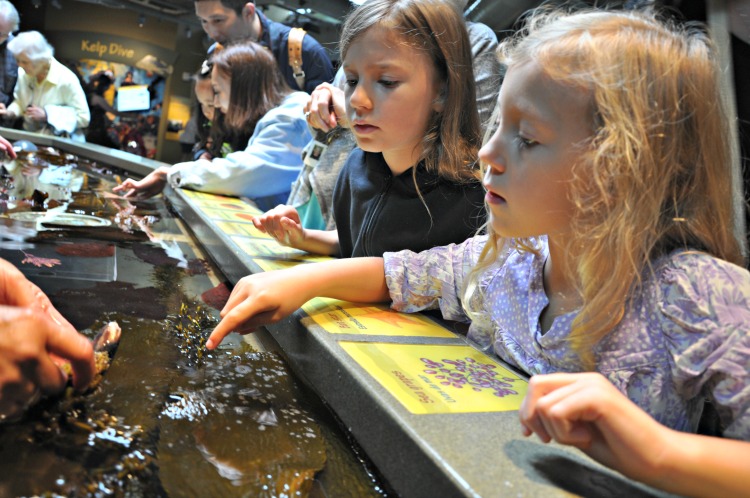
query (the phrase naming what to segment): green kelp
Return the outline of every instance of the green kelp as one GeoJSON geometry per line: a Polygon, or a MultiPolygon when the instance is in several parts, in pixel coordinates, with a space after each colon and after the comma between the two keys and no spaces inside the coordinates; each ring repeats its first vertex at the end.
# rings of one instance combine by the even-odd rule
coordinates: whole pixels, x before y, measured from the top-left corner
{"type": "Polygon", "coordinates": [[[177,341],[180,351],[190,366],[198,367],[202,365],[205,351],[205,345],[210,331],[218,324],[218,320],[204,307],[196,303],[183,300],[181,304],[179,313],[167,317],[168,330],[173,334],[177,341]]]}

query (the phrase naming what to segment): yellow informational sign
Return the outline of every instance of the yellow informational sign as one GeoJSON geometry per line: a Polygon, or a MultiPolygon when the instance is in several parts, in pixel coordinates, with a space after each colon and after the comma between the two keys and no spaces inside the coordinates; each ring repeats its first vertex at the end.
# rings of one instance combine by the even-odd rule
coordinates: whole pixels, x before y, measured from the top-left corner
{"type": "Polygon", "coordinates": [[[265,272],[272,271],[280,270],[290,268],[298,265],[301,263],[298,261],[290,261],[270,259],[263,259],[257,258],[252,261],[259,266],[261,270],[265,272]]]}
{"type": "Polygon", "coordinates": [[[271,238],[251,238],[240,236],[230,236],[231,240],[244,252],[252,257],[277,259],[287,261],[295,261],[299,263],[317,261],[326,261],[331,259],[330,257],[311,254],[301,250],[280,245],[277,241],[271,238]]]}
{"type": "Polygon", "coordinates": [[[304,251],[284,246],[280,244],[270,236],[256,229],[252,222],[253,217],[262,213],[256,206],[246,203],[241,199],[187,190],[183,190],[184,195],[189,198],[206,218],[231,239],[237,247],[255,260],[262,270],[268,271],[286,268],[302,263],[329,261],[331,257],[310,254],[304,251]]]}
{"type": "Polygon", "coordinates": [[[181,191],[185,196],[194,201],[199,203],[203,206],[214,205],[224,206],[225,208],[230,209],[245,211],[253,215],[261,214],[262,212],[256,207],[238,198],[225,196],[183,189],[181,191]]]}
{"type": "Polygon", "coordinates": [[[250,227],[255,227],[252,224],[252,215],[251,213],[232,210],[223,206],[203,205],[199,205],[200,210],[203,215],[213,222],[220,222],[224,221],[228,222],[243,223],[250,227]]]}
{"type": "Polygon", "coordinates": [[[400,313],[392,310],[386,305],[368,305],[360,303],[354,303],[326,298],[314,298],[301,307],[316,324],[320,326],[327,332],[335,334],[352,334],[396,336],[455,338],[455,334],[423,315],[400,313]]]}
{"type": "Polygon", "coordinates": [[[482,353],[467,345],[412,345],[381,343],[368,343],[340,341],[342,348],[408,410],[415,414],[433,414],[514,411],[519,409],[527,390],[527,381],[482,353]]]}
{"type": "Polygon", "coordinates": [[[238,222],[233,220],[225,221],[220,221],[214,218],[212,220],[217,228],[218,228],[225,234],[230,236],[237,235],[248,237],[257,238],[270,239],[273,238],[269,235],[259,231],[252,223],[246,222],[238,222]]]}

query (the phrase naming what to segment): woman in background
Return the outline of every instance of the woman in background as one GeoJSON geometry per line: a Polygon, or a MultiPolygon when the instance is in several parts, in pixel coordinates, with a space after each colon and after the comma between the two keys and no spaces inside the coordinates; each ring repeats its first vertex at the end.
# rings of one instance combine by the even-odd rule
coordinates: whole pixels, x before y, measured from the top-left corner
{"type": "Polygon", "coordinates": [[[23,117],[23,130],[61,136],[81,142],[85,141],[84,130],[90,123],[90,113],[85,93],[77,76],[54,58],[54,49],[38,31],[27,31],[19,34],[8,43],[8,48],[14,56],[19,66],[19,74],[14,93],[14,100],[8,107],[0,103],[0,114],[10,118],[23,117]]]}
{"type": "Polygon", "coordinates": [[[230,132],[251,133],[244,150],[230,153],[226,156],[180,163],[167,167],[159,168],[140,181],[129,179],[115,188],[114,192],[124,192],[126,197],[150,197],[161,192],[168,182],[175,187],[184,187],[212,193],[247,197],[261,209],[266,210],[286,201],[292,184],[302,167],[301,151],[311,137],[304,118],[303,108],[310,96],[305,92],[292,92],[283,79],[270,52],[257,43],[249,42],[228,47],[212,57],[211,83],[216,94],[214,104],[224,114],[226,127],[230,132]]]}
{"type": "Polygon", "coordinates": [[[116,133],[109,132],[112,123],[107,114],[119,115],[120,114],[106,99],[104,95],[112,85],[114,81],[114,76],[111,71],[104,70],[93,75],[87,89],[88,102],[91,115],[90,123],[86,135],[86,140],[89,142],[112,148],[119,148],[120,144],[116,133]]]}

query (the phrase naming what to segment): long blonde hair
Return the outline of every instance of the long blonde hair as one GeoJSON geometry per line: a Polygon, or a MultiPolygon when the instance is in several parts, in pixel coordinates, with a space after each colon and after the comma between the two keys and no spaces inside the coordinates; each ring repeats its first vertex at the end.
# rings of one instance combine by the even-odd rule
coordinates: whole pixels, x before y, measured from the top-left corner
{"type": "MultiPolygon", "coordinates": [[[[586,90],[592,96],[594,133],[590,145],[573,169],[571,197],[577,208],[572,222],[574,238],[567,250],[577,258],[571,272],[584,303],[574,323],[570,339],[574,349],[589,367],[593,366],[592,347],[620,323],[630,299],[654,260],[677,249],[696,249],[740,265],[744,261],[734,234],[730,167],[729,122],[722,104],[715,47],[698,25],[678,25],[661,20],[652,12],[593,11],[573,13],[543,10],[530,14],[521,33],[503,42],[498,51],[501,60],[509,66],[535,60],[551,79],[586,90]]],[[[496,261],[503,247],[535,248],[535,241],[503,239],[489,229],[490,239],[468,281],[466,303],[474,290],[481,274],[496,261]]]]}

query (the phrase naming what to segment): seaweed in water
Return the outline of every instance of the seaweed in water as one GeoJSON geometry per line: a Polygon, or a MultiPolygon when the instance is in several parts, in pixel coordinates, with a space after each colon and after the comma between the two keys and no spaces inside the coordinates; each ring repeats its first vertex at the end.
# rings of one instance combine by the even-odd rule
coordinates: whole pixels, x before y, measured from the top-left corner
{"type": "Polygon", "coordinates": [[[165,250],[161,247],[150,244],[142,243],[134,243],[132,246],[133,253],[141,260],[155,266],[176,266],[179,262],[179,260],[168,256],[165,250]]]}
{"type": "MultiPolygon", "coordinates": [[[[112,388],[93,385],[84,393],[75,393],[71,387],[67,388],[62,396],[48,397],[27,411],[19,422],[0,426],[0,467],[5,475],[15,476],[10,480],[4,480],[0,486],[0,496],[135,496],[132,491],[141,490],[140,496],[153,496],[162,492],[155,477],[158,471],[155,455],[142,421],[123,416],[123,411],[112,410],[106,401],[114,393],[112,388]]],[[[113,341],[119,341],[119,334],[112,335],[112,331],[120,331],[109,319],[128,322],[127,318],[115,315],[107,315],[103,326],[81,331],[91,337],[98,328],[97,343],[107,352],[97,351],[105,356],[113,353],[113,341]]],[[[105,380],[109,362],[97,367],[105,380]]]]}
{"type": "Polygon", "coordinates": [[[168,329],[178,340],[181,353],[187,358],[190,365],[198,367],[202,365],[208,331],[216,326],[218,320],[212,316],[206,308],[195,303],[184,300],[181,304],[179,313],[167,316],[168,329]]]}

